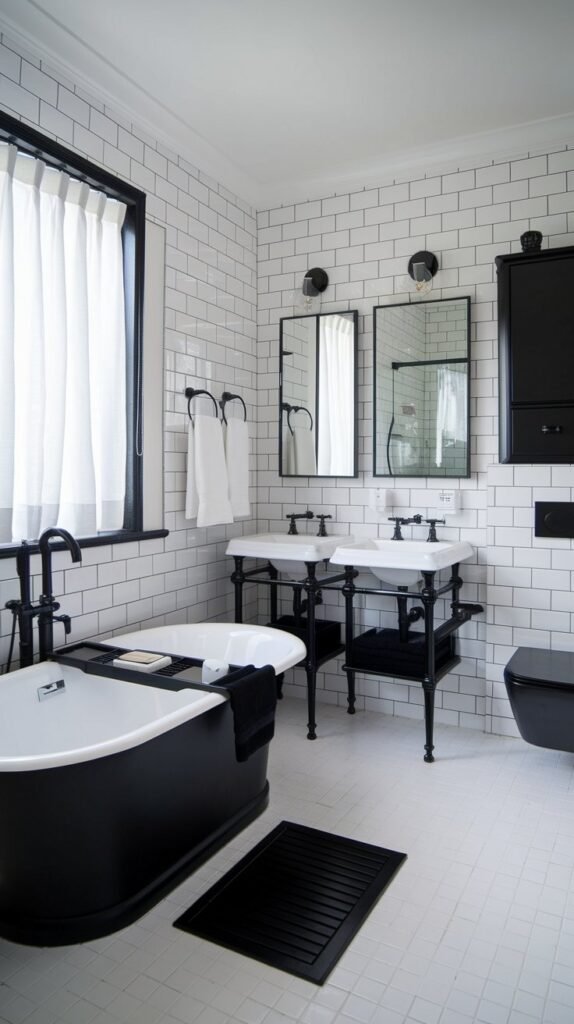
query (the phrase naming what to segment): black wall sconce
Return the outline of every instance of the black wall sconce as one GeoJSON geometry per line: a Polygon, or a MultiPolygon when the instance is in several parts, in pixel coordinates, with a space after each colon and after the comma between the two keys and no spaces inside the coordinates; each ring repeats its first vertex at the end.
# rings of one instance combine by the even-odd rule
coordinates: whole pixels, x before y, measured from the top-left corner
{"type": "Polygon", "coordinates": [[[306,273],[303,282],[302,289],[304,295],[314,297],[323,292],[327,288],[329,281],[327,273],[322,268],[313,268],[306,273]]]}
{"type": "Polygon", "coordinates": [[[327,288],[329,281],[326,271],[320,268],[312,268],[305,274],[300,288],[295,290],[293,294],[293,303],[296,309],[304,314],[312,314],[317,312],[320,307],[319,295],[327,288]]]}
{"type": "Polygon", "coordinates": [[[432,253],[428,251],[419,251],[410,258],[408,265],[408,273],[415,283],[415,288],[419,294],[427,294],[432,289],[432,279],[438,271],[438,261],[436,256],[432,253]]]}

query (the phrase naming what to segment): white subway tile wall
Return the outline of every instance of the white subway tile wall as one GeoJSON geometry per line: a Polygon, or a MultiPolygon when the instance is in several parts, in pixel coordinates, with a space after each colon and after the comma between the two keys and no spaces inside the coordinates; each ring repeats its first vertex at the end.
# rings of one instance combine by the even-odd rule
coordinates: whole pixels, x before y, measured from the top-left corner
{"type": "MultiPolygon", "coordinates": [[[[503,667],[518,645],[573,650],[572,542],[534,539],[534,500],[573,500],[574,467],[498,466],[497,321],[495,255],[520,250],[520,234],[529,228],[543,231],[545,247],[574,245],[574,175],[565,176],[574,166],[574,140],[567,140],[560,151],[496,163],[373,188],[258,213],[259,306],[258,313],[259,423],[258,460],[259,528],[280,528],[286,513],[305,506],[334,515],[330,529],[363,537],[391,535],[388,514],[435,513],[441,482],[433,478],[372,478],[373,306],[409,302],[413,285],[407,274],[408,259],[416,250],[429,249],[437,255],[440,267],[429,299],[471,297],[471,478],[455,481],[462,494],[461,510],[438,529],[445,539],[466,539],[477,547],[476,561],[462,564],[463,599],[482,602],[486,612],[459,631],[460,665],[438,685],[436,720],[516,736],[516,729],[503,682],[503,667]],[[358,480],[281,480],[277,474],[277,417],[278,317],[292,314],[291,291],[311,266],[321,266],[329,273],[330,285],[323,297],[322,312],[356,307],[360,313],[359,396],[360,473],[358,480]],[[388,488],[393,506],[382,515],[369,508],[369,491],[376,482],[388,488]]],[[[358,707],[417,718],[423,715],[421,686],[398,680],[357,676],[358,707]]],[[[371,597],[357,600],[356,629],[391,624],[396,616],[391,599],[371,597]]],[[[327,664],[318,679],[318,700],[346,705],[346,683],[341,660],[327,664]]],[[[323,615],[343,621],[343,608],[338,596],[325,592],[323,615]]],[[[304,696],[304,674],[295,669],[285,691],[304,696]]],[[[439,601],[439,614],[447,615],[448,603],[439,601]]],[[[423,528],[412,527],[413,536],[424,536],[423,528]]]]}
{"type": "MultiPolygon", "coordinates": [[[[65,553],[55,555],[55,592],[62,595],[62,610],[74,616],[72,640],[109,634],[127,626],[233,617],[229,561],[224,554],[227,539],[238,532],[284,528],[286,512],[308,507],[334,515],[331,527],[363,537],[389,533],[387,521],[368,506],[372,475],[372,306],[410,300],[407,260],[417,249],[430,248],[440,260],[431,298],[471,297],[471,478],[457,481],[463,508],[441,528],[443,537],[467,539],[477,546],[476,562],[464,564],[464,598],[484,602],[486,613],[460,630],[461,665],[441,682],[437,695],[437,721],[507,734],[516,733],[501,677],[504,665],[517,645],[572,649],[574,552],[571,541],[543,541],[533,537],[533,502],[538,499],[569,500],[574,496],[574,467],[497,466],[497,347],[495,255],[520,249],[519,235],[530,227],[544,232],[544,246],[574,245],[574,140],[566,138],[560,150],[437,173],[307,202],[255,214],[249,206],[7,38],[0,39],[0,107],[147,191],[147,217],[166,228],[165,375],[165,522],[168,538],[85,550],[81,569],[71,569],[65,553]],[[322,311],[356,308],[360,312],[359,427],[360,473],[358,480],[294,479],[284,482],[278,476],[278,317],[293,314],[291,292],[311,266],[323,266],[331,278],[322,311]],[[197,530],[183,517],[187,415],[184,388],[191,383],[219,394],[226,388],[240,392],[257,427],[252,472],[253,518],[231,526],[197,530]]],[[[398,681],[358,676],[359,707],[422,718],[421,686],[398,681]]],[[[433,512],[441,482],[422,478],[380,479],[390,492],[394,512],[433,512]]],[[[331,662],[319,676],[319,700],[345,705],[345,683],[339,663],[331,662]]],[[[389,621],[389,599],[362,599],[356,623],[370,626],[389,621]]],[[[0,560],[0,607],[18,592],[14,559],[0,560]]],[[[247,590],[246,617],[265,619],[266,603],[252,586],[247,590]]],[[[6,660],[12,616],[0,611],[0,664],[6,660]]],[[[343,621],[339,596],[324,592],[326,614],[343,621]]],[[[304,696],[303,674],[297,669],[286,690],[304,696]]],[[[32,560],[37,593],[39,560],[32,560]]]]}
{"type": "MultiPolygon", "coordinates": [[[[232,591],[225,549],[228,538],[246,530],[253,531],[255,515],[232,526],[197,529],[184,515],[187,402],[183,394],[187,385],[208,389],[218,398],[225,389],[240,393],[246,402],[250,423],[256,419],[256,224],[252,208],[95,100],[4,37],[0,38],[0,107],[147,192],[147,217],[166,228],[166,250],[164,330],[164,435],[156,441],[164,450],[165,526],[170,532],[168,538],[84,549],[81,568],[71,568],[67,551],[54,555],[54,591],[61,600],[61,610],[74,618],[70,643],[88,637],[105,636],[125,627],[232,618],[232,591]]],[[[6,663],[13,618],[3,605],[19,593],[14,558],[0,560],[0,665],[6,663]]],[[[39,558],[32,559],[36,597],[39,593],[39,558]]],[[[55,628],[55,642],[64,643],[63,627],[55,628]]],[[[255,611],[250,587],[247,596],[247,613],[255,611]]],[[[254,454],[250,482],[254,499],[254,454]]]]}

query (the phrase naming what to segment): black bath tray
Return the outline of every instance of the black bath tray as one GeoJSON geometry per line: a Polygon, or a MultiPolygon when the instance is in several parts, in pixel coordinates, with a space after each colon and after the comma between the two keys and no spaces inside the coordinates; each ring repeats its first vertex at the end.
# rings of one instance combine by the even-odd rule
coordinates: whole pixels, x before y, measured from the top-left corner
{"type": "MultiPolygon", "coordinates": [[[[203,659],[199,659],[171,654],[172,664],[154,672],[147,673],[127,668],[119,668],[112,665],[112,661],[133,648],[126,648],[87,641],[56,649],[51,656],[51,660],[96,675],[128,681],[176,692],[185,689],[195,689],[227,695],[229,691],[212,683],[202,683],[200,678],[203,659]]],[[[240,666],[230,664],[230,673],[224,678],[229,681],[240,666]]],[[[163,651],[157,653],[170,654],[163,651]]]]}
{"type": "MultiPolygon", "coordinates": [[[[315,632],[316,654],[317,663],[333,658],[345,649],[341,642],[341,623],[331,620],[315,619],[315,632]]],[[[278,618],[276,622],[268,622],[270,627],[288,632],[298,637],[307,645],[307,619],[302,617],[297,621],[294,615],[283,615],[278,618]]]]}

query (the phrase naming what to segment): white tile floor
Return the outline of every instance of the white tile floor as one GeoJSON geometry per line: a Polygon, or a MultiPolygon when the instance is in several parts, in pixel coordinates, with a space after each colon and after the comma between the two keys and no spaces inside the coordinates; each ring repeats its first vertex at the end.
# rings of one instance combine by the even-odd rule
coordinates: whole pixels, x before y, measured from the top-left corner
{"type": "Polygon", "coordinates": [[[271,799],[268,811],[138,923],[110,937],[80,946],[43,950],[0,943],[0,1020],[12,1024],[225,1024],[228,1020],[245,1024],[459,1024],[574,1024],[574,756],[541,750],[517,740],[446,727],[437,728],[435,765],[422,763],[422,724],[363,712],[351,717],[335,707],[319,706],[319,738],[314,744],[305,739],[305,704],[292,698],[280,704],[278,727],[270,758],[271,799]],[[323,987],[302,981],[173,929],[172,921],[266,833],[284,818],[407,852],[408,859],[323,987]]]}

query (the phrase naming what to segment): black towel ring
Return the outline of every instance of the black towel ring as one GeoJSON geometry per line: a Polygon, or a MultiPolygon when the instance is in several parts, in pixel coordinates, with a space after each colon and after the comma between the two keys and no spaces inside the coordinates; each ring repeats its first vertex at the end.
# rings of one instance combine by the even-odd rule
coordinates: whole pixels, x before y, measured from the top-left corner
{"type": "Polygon", "coordinates": [[[290,422],[291,413],[304,412],[309,416],[310,422],[310,431],[313,431],[313,416],[307,408],[302,406],[292,406],[287,403],[283,403],[282,407],[287,413],[287,424],[292,435],[293,433],[293,429],[290,422]]]}
{"type": "Polygon", "coordinates": [[[230,401],[237,400],[241,402],[244,412],[244,422],[247,422],[247,411],[245,403],[243,399],[240,395],[227,392],[223,392],[219,403],[222,413],[223,422],[227,425],[227,420],[225,414],[225,404],[230,401]]]}
{"type": "Polygon", "coordinates": [[[188,400],[188,415],[190,419],[192,419],[191,408],[190,409],[192,399],[201,395],[206,395],[211,399],[214,405],[216,419],[218,416],[218,410],[217,403],[213,395],[209,391],[202,389],[195,389],[191,387],[185,388],[185,396],[188,400]]]}

